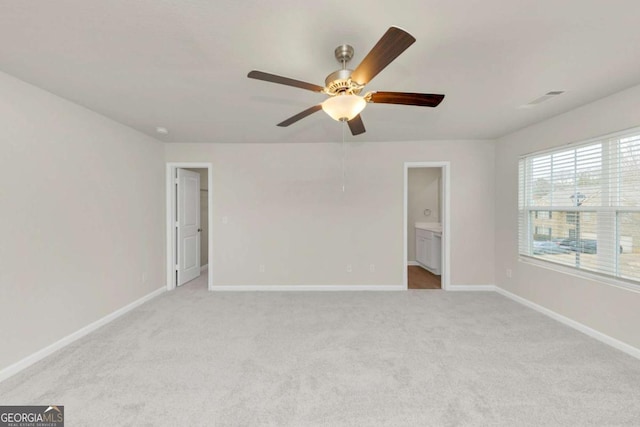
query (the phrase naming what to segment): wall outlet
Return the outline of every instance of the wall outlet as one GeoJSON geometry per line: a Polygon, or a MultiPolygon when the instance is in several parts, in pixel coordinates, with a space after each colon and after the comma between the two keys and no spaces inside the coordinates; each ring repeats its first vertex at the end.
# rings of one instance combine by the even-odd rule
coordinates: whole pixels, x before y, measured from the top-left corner
{"type": "Polygon", "coordinates": [[[369,268],[370,272],[373,272],[371,273],[375,272],[375,264],[370,264],[369,268]]]}
{"type": "Polygon", "coordinates": [[[350,264],[348,264],[346,268],[346,271],[349,273],[353,272],[352,271],[352,265],[350,264]]]}
{"type": "Polygon", "coordinates": [[[512,278],[512,269],[506,269],[506,277],[508,278],[512,278]]]}
{"type": "Polygon", "coordinates": [[[259,271],[260,273],[264,273],[265,271],[265,266],[264,264],[260,264],[259,267],[259,271]]]}

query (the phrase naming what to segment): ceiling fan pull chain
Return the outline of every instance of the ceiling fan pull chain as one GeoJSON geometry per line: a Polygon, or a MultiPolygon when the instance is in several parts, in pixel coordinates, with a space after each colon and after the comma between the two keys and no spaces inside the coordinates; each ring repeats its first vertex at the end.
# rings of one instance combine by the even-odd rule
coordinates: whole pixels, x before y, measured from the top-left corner
{"type": "Polygon", "coordinates": [[[342,124],[342,188],[343,194],[345,191],[345,158],[346,154],[345,143],[345,131],[346,121],[343,121],[342,124]]]}

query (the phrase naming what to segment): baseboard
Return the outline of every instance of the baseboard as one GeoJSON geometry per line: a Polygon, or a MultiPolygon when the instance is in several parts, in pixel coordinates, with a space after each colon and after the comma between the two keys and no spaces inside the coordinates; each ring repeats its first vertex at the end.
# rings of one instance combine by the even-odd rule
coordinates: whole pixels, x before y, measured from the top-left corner
{"type": "Polygon", "coordinates": [[[206,264],[202,266],[201,265],[200,270],[201,272],[205,271],[208,267],[208,264],[206,264]]]}
{"type": "Polygon", "coordinates": [[[416,261],[407,261],[407,266],[419,266],[420,264],[416,261]]]}
{"type": "Polygon", "coordinates": [[[583,333],[597,340],[609,345],[634,357],[640,359],[640,349],[623,342],[574,320],[557,313],[551,310],[501,288],[496,286],[494,291],[510,299],[528,307],[583,333]]]}
{"type": "Polygon", "coordinates": [[[166,287],[162,287],[125,306],[90,324],[73,333],[17,362],[0,371],[0,382],[1,382],[66,346],[118,318],[137,307],[166,291],[166,287]]]}
{"type": "Polygon", "coordinates": [[[406,289],[401,285],[240,285],[236,286],[232,285],[215,285],[209,290],[214,291],[401,291],[406,289]]]}
{"type": "Polygon", "coordinates": [[[447,287],[447,291],[480,291],[487,292],[496,291],[496,285],[450,285],[447,287]]]}

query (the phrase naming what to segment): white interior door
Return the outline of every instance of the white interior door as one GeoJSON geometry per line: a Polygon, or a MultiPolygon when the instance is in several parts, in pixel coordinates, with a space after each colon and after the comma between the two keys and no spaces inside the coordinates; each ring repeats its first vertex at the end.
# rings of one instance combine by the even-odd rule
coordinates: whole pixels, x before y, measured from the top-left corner
{"type": "Polygon", "coordinates": [[[179,286],[189,281],[194,279],[200,275],[200,234],[201,230],[200,207],[200,175],[195,172],[182,169],[177,169],[177,245],[177,285],[179,286]]]}

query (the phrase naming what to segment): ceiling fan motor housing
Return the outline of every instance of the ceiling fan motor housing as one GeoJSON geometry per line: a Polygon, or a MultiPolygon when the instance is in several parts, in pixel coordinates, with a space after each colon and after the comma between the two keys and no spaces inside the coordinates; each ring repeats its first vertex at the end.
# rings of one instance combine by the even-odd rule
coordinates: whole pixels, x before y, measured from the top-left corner
{"type": "Polygon", "coordinates": [[[360,92],[361,88],[358,88],[359,85],[351,83],[350,77],[353,71],[349,69],[340,69],[330,74],[326,77],[325,82],[326,92],[331,95],[340,94],[338,93],[347,92],[356,94],[360,92]]]}
{"type": "Polygon", "coordinates": [[[354,52],[354,48],[346,43],[337,47],[334,51],[335,59],[344,67],[328,75],[325,80],[325,92],[330,95],[343,94],[343,93],[354,94],[359,94],[362,88],[361,85],[351,81],[350,78],[353,70],[346,68],[346,64],[353,58],[354,52]]]}

